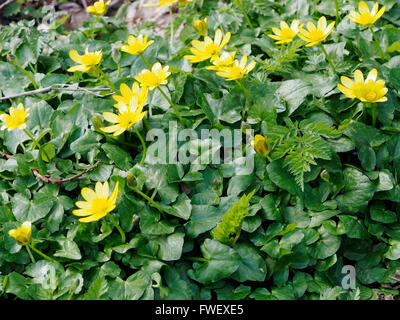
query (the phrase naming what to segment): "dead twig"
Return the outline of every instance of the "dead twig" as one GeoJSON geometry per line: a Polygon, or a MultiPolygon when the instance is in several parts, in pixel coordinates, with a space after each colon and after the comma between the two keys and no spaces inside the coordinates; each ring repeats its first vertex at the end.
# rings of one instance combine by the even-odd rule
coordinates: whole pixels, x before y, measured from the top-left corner
{"type": "Polygon", "coordinates": [[[32,169],[32,172],[35,177],[43,181],[43,182],[48,184],[48,183],[56,185],[61,185],[61,184],[66,182],[70,182],[86,173],[91,170],[97,168],[101,160],[98,160],[94,165],[71,177],[67,178],[51,179],[51,175],[41,175],[38,170],[37,168],[32,169]]]}
{"type": "Polygon", "coordinates": [[[6,160],[10,159],[12,156],[2,151],[0,151],[0,154],[1,158],[5,159],[6,160]]]}
{"type": "Polygon", "coordinates": [[[0,101],[3,100],[12,99],[20,97],[32,95],[49,92],[50,91],[82,91],[90,93],[98,97],[105,97],[94,92],[99,91],[110,91],[110,89],[108,88],[90,88],[74,87],[68,86],[70,87],[66,87],[63,85],[59,85],[57,84],[52,86],[24,92],[9,96],[5,97],[0,97],[0,101]],[[58,87],[61,86],[63,87],[58,87]]]}
{"type": "Polygon", "coordinates": [[[15,1],[16,0],[8,0],[4,2],[5,3],[0,4],[0,10],[1,10],[8,5],[15,1]]]}

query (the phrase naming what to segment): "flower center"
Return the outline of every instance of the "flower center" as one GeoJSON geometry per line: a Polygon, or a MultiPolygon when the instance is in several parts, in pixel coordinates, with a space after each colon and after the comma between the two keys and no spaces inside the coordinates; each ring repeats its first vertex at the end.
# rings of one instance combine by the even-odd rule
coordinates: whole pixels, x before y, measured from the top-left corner
{"type": "Polygon", "coordinates": [[[310,32],[309,33],[309,38],[312,40],[317,41],[323,39],[324,39],[325,35],[323,30],[317,29],[315,30],[314,30],[310,32]]]}
{"type": "Polygon", "coordinates": [[[105,198],[98,198],[94,200],[93,200],[92,204],[92,208],[91,208],[94,214],[103,214],[109,212],[110,204],[110,202],[105,198]]]}
{"type": "Polygon", "coordinates": [[[295,36],[295,32],[291,29],[290,28],[286,28],[281,30],[281,38],[286,40],[290,40],[291,39],[295,36]]]}

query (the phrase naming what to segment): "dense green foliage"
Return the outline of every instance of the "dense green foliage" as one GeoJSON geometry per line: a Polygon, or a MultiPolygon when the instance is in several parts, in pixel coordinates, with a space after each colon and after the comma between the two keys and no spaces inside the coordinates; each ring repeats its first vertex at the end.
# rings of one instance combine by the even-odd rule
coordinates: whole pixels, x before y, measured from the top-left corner
{"type": "MultiPolygon", "coordinates": [[[[75,64],[67,55],[72,48],[82,53],[88,45],[91,51],[101,49],[104,57],[101,67],[118,89],[121,83],[133,84],[135,75],[147,67],[140,56],[129,55],[118,50],[130,35],[148,34],[153,43],[143,54],[150,64],[157,62],[171,66],[167,94],[178,107],[187,129],[239,129],[245,107],[246,127],[267,137],[270,150],[268,157],[255,153],[254,173],[242,175],[237,164],[158,164],[149,156],[142,165],[143,147],[132,129],[116,138],[98,129],[108,124],[101,113],[115,110],[111,91],[52,91],[0,101],[0,114],[21,102],[30,109],[27,127],[41,143],[39,149],[22,130],[0,132],[0,298],[41,299],[287,299],[377,299],[377,293],[398,294],[390,285],[398,282],[393,278],[400,267],[399,177],[400,169],[400,3],[396,0],[380,0],[387,10],[374,27],[386,56],[382,58],[369,29],[360,27],[346,17],[359,1],[340,0],[340,21],[324,44],[339,74],[351,77],[356,68],[365,73],[376,67],[389,90],[387,102],[379,103],[376,125],[372,125],[371,113],[358,100],[346,98],[336,87],[340,80],[331,71],[328,62],[318,46],[304,47],[299,39],[285,45],[277,45],[266,35],[283,20],[300,19],[302,23],[324,16],[335,21],[335,6],[332,0],[245,0],[243,5],[255,29],[249,28],[238,1],[198,0],[179,8],[179,13],[173,21],[175,31],[183,27],[171,48],[168,37],[157,36],[155,26],[145,22],[131,31],[123,19],[127,4],[113,17],[91,17],[80,29],[70,32],[61,25],[66,18],[51,19],[47,10],[38,10],[34,20],[23,20],[0,28],[0,98],[54,85],[69,85],[73,88],[108,87],[106,82],[87,73],[67,73],[67,69],[75,64]],[[200,38],[192,26],[195,19],[206,17],[211,37],[218,28],[233,35],[225,49],[258,61],[256,67],[242,82],[252,96],[251,104],[236,81],[227,81],[204,67],[209,63],[190,64],[184,57],[189,51],[191,40],[200,38]],[[107,180],[113,184],[120,182],[117,207],[110,214],[126,234],[126,243],[121,244],[121,235],[109,219],[83,224],[72,213],[81,197],[81,189],[107,180]],[[49,261],[34,253],[37,262],[32,262],[26,248],[17,244],[7,233],[27,220],[32,222],[32,244],[54,260],[49,261]],[[100,159],[98,166],[72,181],[59,184],[46,183],[32,174],[33,169],[54,179],[71,177],[94,165],[100,159]],[[357,288],[346,291],[341,285],[343,265],[355,266],[357,288]],[[37,27],[44,17],[47,23],[37,27]]],[[[178,120],[167,100],[157,90],[149,91],[147,121],[136,126],[143,136],[151,129],[158,128],[168,133],[170,121],[178,120]]],[[[156,142],[146,142],[148,149],[156,142]]]]}

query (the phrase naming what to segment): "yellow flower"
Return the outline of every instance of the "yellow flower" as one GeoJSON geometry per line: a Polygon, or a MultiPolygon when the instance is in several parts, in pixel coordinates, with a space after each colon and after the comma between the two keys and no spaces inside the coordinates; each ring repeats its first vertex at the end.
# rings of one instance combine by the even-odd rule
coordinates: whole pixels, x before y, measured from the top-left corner
{"type": "Polygon", "coordinates": [[[29,114],[28,112],[30,108],[24,109],[23,103],[19,103],[16,109],[12,106],[9,111],[10,114],[1,114],[0,116],[0,120],[4,122],[4,123],[1,128],[1,130],[8,129],[8,131],[11,131],[15,129],[25,129],[26,125],[26,120],[29,114]]]}
{"type": "Polygon", "coordinates": [[[388,100],[385,96],[388,90],[385,86],[385,81],[381,79],[377,81],[377,75],[378,73],[376,69],[372,69],[365,80],[363,74],[359,69],[354,72],[354,81],[344,76],[341,77],[341,81],[343,84],[338,84],[338,88],[346,97],[351,98],[356,98],[364,102],[372,103],[377,102],[384,102],[388,100]]]}
{"type": "Polygon", "coordinates": [[[89,13],[94,14],[92,15],[102,16],[107,12],[107,8],[111,0],[110,0],[105,3],[104,2],[103,0],[99,0],[92,5],[87,7],[86,10],[89,13]]]}
{"type": "Polygon", "coordinates": [[[137,38],[131,35],[128,37],[128,41],[127,44],[123,45],[120,50],[124,52],[126,52],[133,55],[137,55],[145,51],[146,48],[154,42],[153,40],[149,41],[147,41],[148,36],[147,33],[143,39],[143,35],[139,35],[137,38]]]}
{"type": "Polygon", "coordinates": [[[243,55],[241,61],[235,60],[235,62],[232,66],[226,67],[220,67],[218,71],[217,70],[217,75],[218,75],[225,78],[229,81],[243,78],[245,74],[247,74],[255,67],[256,63],[257,62],[253,61],[246,66],[247,62],[247,55],[243,55]]]}
{"type": "Polygon", "coordinates": [[[219,58],[213,61],[214,66],[210,66],[206,67],[206,69],[218,71],[225,67],[229,67],[233,65],[235,62],[235,60],[234,60],[236,52],[229,53],[227,52],[223,52],[222,55],[219,56],[219,58]]]}
{"type": "Polygon", "coordinates": [[[18,244],[23,245],[25,245],[29,243],[31,235],[32,227],[31,222],[29,221],[25,221],[20,227],[16,229],[12,229],[8,231],[9,236],[16,240],[18,244]]]}
{"type": "MultiPolygon", "coordinates": [[[[136,96],[138,99],[138,105],[144,106],[147,100],[148,92],[148,88],[146,87],[140,87],[138,83],[136,82],[132,84],[132,88],[128,88],[130,87],[124,83],[123,82],[120,86],[120,91],[122,95],[113,95],[113,99],[126,105],[130,105],[129,104],[133,96],[136,96]]],[[[117,108],[118,108],[118,104],[113,105],[117,108]]]]}
{"type": "Polygon", "coordinates": [[[158,6],[157,11],[159,11],[162,7],[166,6],[170,6],[179,1],[177,0],[160,0],[159,2],[153,3],[144,4],[143,7],[153,7],[158,6]]]}
{"type": "Polygon", "coordinates": [[[184,57],[192,63],[200,62],[211,58],[211,62],[219,58],[218,53],[224,48],[229,41],[232,34],[229,32],[223,37],[222,31],[220,29],[216,29],[214,42],[210,37],[206,36],[204,40],[205,41],[193,40],[192,43],[193,48],[189,48],[193,55],[187,55],[184,57]]]}
{"type": "Polygon", "coordinates": [[[310,21],[306,23],[308,31],[301,27],[298,34],[301,39],[309,43],[306,45],[307,47],[317,45],[326,39],[333,30],[335,22],[331,22],[328,26],[326,18],[323,16],[318,20],[317,27],[310,21]]]}
{"type": "Polygon", "coordinates": [[[113,191],[109,197],[109,186],[108,181],[105,181],[104,184],[97,182],[95,186],[95,190],[86,187],[81,190],[82,197],[87,201],[78,201],[74,204],[80,209],[73,210],[73,214],[80,217],[85,217],[78,220],[85,223],[96,221],[104,217],[116,207],[115,203],[117,199],[118,193],[118,189],[119,183],[117,182],[113,191]]]}
{"type": "Polygon", "coordinates": [[[350,12],[349,17],[351,20],[358,24],[367,26],[371,26],[382,16],[385,11],[386,7],[384,6],[378,11],[379,6],[377,1],[371,11],[370,12],[368,6],[365,2],[361,1],[358,5],[359,12],[353,11],[350,12]]]}
{"type": "Polygon", "coordinates": [[[164,85],[167,84],[167,77],[172,73],[168,71],[169,67],[170,66],[164,66],[163,68],[159,62],[156,62],[152,67],[151,71],[146,69],[142,70],[136,77],[135,75],[135,79],[140,82],[142,86],[148,87],[151,91],[152,90],[160,85],[164,85]]]}
{"type": "Polygon", "coordinates": [[[268,155],[269,151],[268,146],[268,142],[267,138],[259,134],[256,134],[251,144],[256,152],[264,155],[268,155]]]}
{"type": "Polygon", "coordinates": [[[67,70],[68,72],[85,71],[93,71],[95,65],[99,64],[101,62],[102,58],[102,53],[100,49],[100,51],[90,52],[88,51],[88,47],[86,47],[84,55],[80,56],[76,50],[70,50],[69,53],[70,58],[75,62],[80,64],[71,67],[67,70]]]}
{"type": "Polygon", "coordinates": [[[295,19],[297,20],[293,20],[290,26],[284,21],[280,21],[280,29],[278,28],[273,27],[272,30],[274,34],[275,35],[269,34],[268,36],[275,40],[279,40],[278,41],[274,43],[278,44],[287,43],[292,42],[292,41],[298,33],[299,29],[303,27],[302,23],[301,26],[299,20],[295,19]]]}
{"type": "Polygon", "coordinates": [[[103,118],[109,122],[114,123],[114,125],[107,127],[101,128],[102,131],[108,133],[113,133],[114,136],[118,136],[128,129],[143,118],[147,111],[142,112],[144,106],[138,104],[138,96],[133,96],[130,101],[128,105],[127,105],[122,102],[118,102],[118,109],[119,113],[118,115],[110,112],[103,112],[103,118]]]}
{"type": "Polygon", "coordinates": [[[205,36],[207,33],[207,18],[202,19],[204,20],[198,19],[196,19],[193,24],[193,27],[198,34],[202,36],[205,36]]]}

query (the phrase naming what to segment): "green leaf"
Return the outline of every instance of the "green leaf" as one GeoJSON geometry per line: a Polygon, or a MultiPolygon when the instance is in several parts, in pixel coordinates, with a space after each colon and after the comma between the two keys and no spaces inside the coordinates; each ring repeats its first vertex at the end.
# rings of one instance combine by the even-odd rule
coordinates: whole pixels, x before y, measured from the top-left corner
{"type": "Polygon", "coordinates": [[[128,170],[132,168],[133,164],[132,158],[130,154],[116,145],[110,143],[106,143],[101,146],[102,148],[105,152],[108,158],[114,162],[116,166],[123,170],[128,170]]]}
{"type": "Polygon", "coordinates": [[[63,240],[57,240],[58,243],[61,247],[62,248],[54,253],[54,256],[68,258],[66,259],[80,260],[82,257],[78,246],[74,241],[67,239],[63,240]]]}
{"type": "Polygon", "coordinates": [[[194,269],[194,271],[189,273],[195,280],[201,283],[212,283],[228,277],[238,269],[241,261],[240,255],[233,249],[215,240],[206,239],[200,247],[204,257],[207,261],[200,266],[194,269]]]}
{"type": "Polygon", "coordinates": [[[102,297],[107,292],[108,288],[108,283],[103,274],[99,273],[96,278],[91,285],[87,292],[83,297],[84,300],[103,300],[102,297]]]}
{"type": "Polygon", "coordinates": [[[344,176],[345,186],[342,194],[337,197],[338,205],[340,211],[347,213],[354,213],[358,212],[367,206],[368,203],[372,198],[375,192],[375,187],[368,177],[362,174],[362,172],[357,169],[353,168],[344,168],[344,176]]]}
{"type": "Polygon", "coordinates": [[[36,193],[33,199],[31,200],[18,193],[12,198],[12,203],[13,213],[17,221],[21,222],[28,221],[34,222],[40,219],[45,217],[50,211],[53,205],[53,198],[48,196],[44,194],[36,193]]]}

